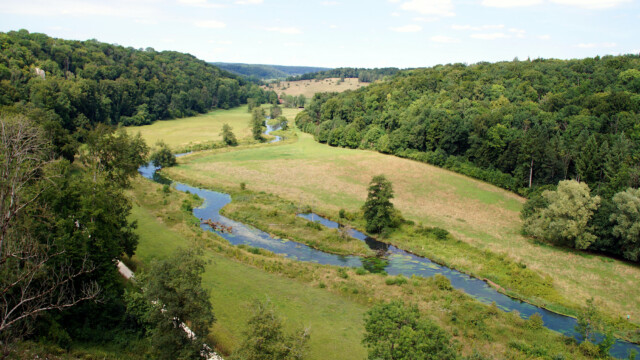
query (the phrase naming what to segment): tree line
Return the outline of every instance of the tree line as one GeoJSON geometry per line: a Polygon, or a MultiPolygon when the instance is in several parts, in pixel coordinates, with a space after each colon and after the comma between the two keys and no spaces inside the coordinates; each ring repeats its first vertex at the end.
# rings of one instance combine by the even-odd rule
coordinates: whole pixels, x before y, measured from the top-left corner
{"type": "Polygon", "coordinates": [[[400,69],[391,67],[385,68],[376,68],[372,69],[364,68],[353,68],[345,67],[309,73],[296,76],[290,76],[285,80],[289,81],[308,80],[334,78],[358,78],[360,82],[373,82],[395,74],[400,71],[400,69]]]}
{"type": "Polygon", "coordinates": [[[20,30],[0,34],[0,106],[9,106],[19,103],[28,103],[35,107],[55,113],[64,129],[70,130],[97,123],[132,125],[145,125],[157,120],[184,117],[206,112],[214,108],[227,109],[245,103],[250,99],[263,103],[265,95],[258,85],[247,81],[243,78],[220,69],[190,55],[171,51],[158,52],[151,48],[138,49],[103,43],[94,40],[76,41],[51,38],[46,35],[20,30]]]}
{"type": "Polygon", "coordinates": [[[439,65],[431,68],[401,71],[387,81],[339,94],[333,93],[317,94],[295,120],[299,128],[314,135],[317,141],[334,146],[371,149],[444,167],[482,180],[529,197],[540,197],[544,190],[554,191],[559,181],[570,180],[587,184],[593,194],[603,199],[586,226],[593,227],[596,220],[600,223],[597,237],[607,242],[606,246],[592,240],[588,249],[604,251],[636,260],[635,251],[622,250],[620,231],[614,231],[615,221],[611,220],[614,194],[640,186],[640,173],[638,140],[640,136],[640,57],[636,55],[591,57],[579,60],[547,60],[543,59],[490,63],[439,65]]]}

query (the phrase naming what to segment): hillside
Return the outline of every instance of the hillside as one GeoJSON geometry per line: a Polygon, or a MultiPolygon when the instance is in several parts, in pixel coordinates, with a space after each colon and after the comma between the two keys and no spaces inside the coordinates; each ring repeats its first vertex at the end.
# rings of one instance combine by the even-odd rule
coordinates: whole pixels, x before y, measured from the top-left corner
{"type": "Polygon", "coordinates": [[[356,78],[361,82],[373,82],[394,75],[401,70],[397,68],[390,67],[388,68],[338,68],[306,73],[301,75],[288,77],[287,81],[312,80],[317,79],[319,80],[331,78],[339,78],[343,79],[348,78],[356,78]]]}
{"type": "Polygon", "coordinates": [[[47,35],[20,30],[0,34],[0,106],[12,106],[21,107],[29,101],[36,108],[54,112],[65,129],[72,130],[84,123],[94,124],[99,123],[133,125],[148,124],[156,120],[190,116],[217,108],[227,109],[245,103],[248,97],[262,100],[264,94],[256,85],[187,54],[169,51],[158,52],[151,48],[141,50],[103,43],[96,40],[77,41],[52,38],[47,35]]]}
{"type": "Polygon", "coordinates": [[[229,63],[219,62],[210,63],[220,68],[235,74],[262,80],[283,79],[292,76],[296,76],[308,73],[312,73],[320,71],[329,70],[329,68],[318,67],[298,66],[271,65],[259,64],[229,63]]]}

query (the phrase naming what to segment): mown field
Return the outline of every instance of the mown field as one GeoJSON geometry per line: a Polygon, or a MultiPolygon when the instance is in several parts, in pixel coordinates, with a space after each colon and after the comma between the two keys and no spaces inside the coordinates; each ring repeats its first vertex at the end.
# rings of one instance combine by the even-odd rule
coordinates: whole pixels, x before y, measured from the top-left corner
{"type": "MultiPolygon", "coordinates": [[[[519,212],[524,200],[514,194],[458,174],[425,164],[373,152],[330,147],[316,143],[310,135],[299,133],[297,142],[236,149],[232,151],[220,150],[196,154],[181,159],[178,167],[166,170],[171,177],[214,188],[237,188],[242,181],[252,190],[273,193],[291,201],[311,206],[317,211],[335,217],[341,208],[357,214],[366,196],[366,187],[372,176],[383,173],[392,181],[396,194],[393,202],[406,218],[425,225],[442,227],[450,231],[458,238],[478,249],[507,254],[512,261],[522,263],[545,279],[552,280],[553,291],[562,296],[559,301],[555,295],[548,298],[536,299],[536,303],[552,308],[560,303],[562,311],[583,305],[588,298],[594,297],[598,305],[613,319],[630,314],[632,319],[640,319],[640,269],[636,266],[601,256],[581,254],[531,242],[519,234],[521,223],[519,212]]],[[[490,262],[479,263],[469,256],[451,251],[439,255],[441,260],[462,270],[481,274],[491,266],[490,262]]],[[[419,244],[411,244],[411,250],[420,252],[419,244]]],[[[508,268],[503,275],[509,276],[508,268]]]]}
{"type": "Polygon", "coordinates": [[[294,96],[304,95],[308,99],[312,98],[315,93],[324,92],[342,92],[348,90],[354,90],[368,85],[370,83],[359,82],[357,78],[345,78],[344,81],[340,81],[340,78],[327,78],[329,79],[315,80],[285,81],[279,82],[279,86],[277,83],[272,83],[263,87],[267,90],[274,90],[279,95],[283,93],[294,96]]]}

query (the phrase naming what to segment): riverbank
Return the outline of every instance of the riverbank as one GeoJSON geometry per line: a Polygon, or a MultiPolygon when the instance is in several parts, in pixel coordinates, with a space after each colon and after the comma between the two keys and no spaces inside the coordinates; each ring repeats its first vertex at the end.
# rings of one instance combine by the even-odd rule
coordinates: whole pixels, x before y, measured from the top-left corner
{"type": "MultiPolygon", "coordinates": [[[[172,190],[170,195],[177,197],[166,205],[156,206],[164,203],[157,195],[162,191],[160,185],[145,183],[135,183],[133,193],[137,202],[148,212],[157,224],[166,221],[174,222],[172,228],[180,231],[180,236],[187,245],[195,243],[206,246],[210,255],[220,259],[226,259],[287,280],[288,287],[296,283],[313,288],[339,298],[369,306],[380,301],[398,299],[417,304],[422,311],[453,335],[459,349],[464,354],[469,355],[475,352],[493,357],[517,357],[532,352],[553,355],[562,354],[565,358],[580,359],[590,358],[581,353],[578,346],[567,341],[561,336],[543,328],[527,327],[528,322],[513,313],[504,313],[494,306],[482,304],[466,295],[437,283],[434,278],[417,278],[400,281],[388,281],[398,277],[359,273],[352,269],[343,269],[330,266],[299,262],[271,254],[263,250],[254,250],[250,247],[232,246],[215,235],[188,224],[180,224],[174,221],[181,217],[179,207],[182,198],[178,192],[172,190]]],[[[209,282],[215,292],[223,292],[231,299],[227,300],[229,307],[238,308],[243,301],[236,291],[228,291],[209,282]]],[[[339,324],[342,314],[334,309],[324,313],[334,325],[330,338],[341,338],[339,324]]],[[[146,243],[154,239],[141,238],[139,253],[150,257],[159,246],[146,243]]],[[[358,348],[362,349],[359,339],[361,332],[350,344],[353,350],[344,350],[336,358],[343,358],[358,348]]],[[[286,308],[292,299],[273,294],[286,308]]],[[[322,310],[308,304],[299,309],[304,313],[310,310],[322,310]]],[[[264,282],[258,284],[250,278],[248,283],[257,285],[262,289],[268,288],[264,282]]],[[[170,230],[166,235],[173,242],[179,242],[170,230]]],[[[213,276],[212,280],[225,283],[225,279],[213,276]]],[[[327,358],[327,351],[332,349],[324,348],[321,358],[327,358]]],[[[308,318],[306,314],[299,317],[298,321],[308,318]]],[[[238,311],[247,313],[246,307],[238,311]]],[[[311,339],[315,339],[313,329],[311,339]]]]}
{"type": "MultiPolygon", "coordinates": [[[[597,256],[586,256],[529,241],[518,234],[520,204],[514,195],[475,180],[428,165],[373,152],[336,148],[315,143],[307,134],[299,134],[299,141],[275,146],[239,147],[232,152],[216,150],[192,155],[167,172],[171,177],[217,190],[232,191],[243,181],[250,190],[276,195],[287,201],[312,207],[315,211],[336,220],[340,209],[357,215],[366,195],[366,187],[371,175],[383,172],[392,180],[396,194],[395,204],[405,217],[424,227],[439,227],[450,231],[457,241],[443,242],[425,242],[415,227],[407,226],[392,234],[385,240],[405,249],[481,278],[486,278],[504,288],[511,295],[555,311],[575,316],[588,298],[594,297],[597,305],[611,323],[620,328],[622,337],[629,338],[622,332],[634,332],[638,327],[626,321],[626,314],[630,314],[632,320],[640,317],[640,289],[633,284],[640,283],[640,269],[626,263],[597,256]]],[[[357,228],[364,228],[357,216],[348,224],[357,228]]]]}

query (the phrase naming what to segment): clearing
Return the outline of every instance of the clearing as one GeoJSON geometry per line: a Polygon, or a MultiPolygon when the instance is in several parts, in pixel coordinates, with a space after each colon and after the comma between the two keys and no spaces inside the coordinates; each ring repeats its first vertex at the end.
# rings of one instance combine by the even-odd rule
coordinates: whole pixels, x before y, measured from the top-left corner
{"type": "Polygon", "coordinates": [[[328,78],[326,79],[303,80],[295,81],[282,81],[278,83],[271,83],[262,87],[267,90],[274,90],[279,96],[283,93],[294,96],[303,95],[308,99],[311,99],[315,93],[324,92],[343,92],[347,90],[354,90],[369,85],[369,83],[361,82],[356,78],[345,78],[342,82],[340,78],[328,78]]]}

